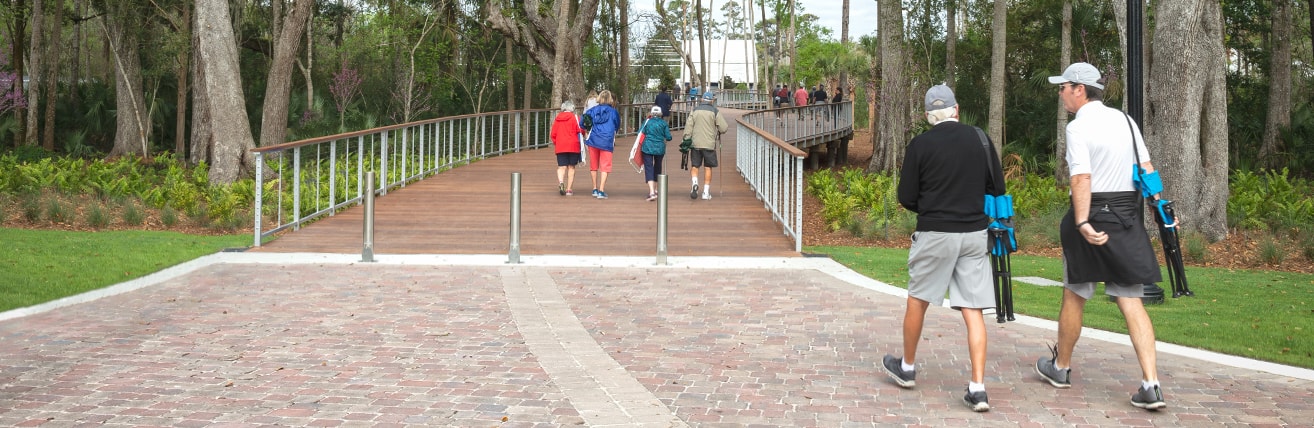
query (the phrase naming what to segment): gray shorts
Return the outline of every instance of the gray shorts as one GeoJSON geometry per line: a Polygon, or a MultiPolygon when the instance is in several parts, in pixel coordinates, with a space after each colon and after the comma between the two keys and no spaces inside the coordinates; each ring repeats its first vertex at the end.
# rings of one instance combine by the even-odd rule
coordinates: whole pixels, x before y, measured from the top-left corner
{"type": "MultiPolygon", "coordinates": [[[[1144,297],[1144,284],[1127,284],[1111,282],[1105,282],[1105,294],[1110,296],[1119,297],[1140,298],[1144,297]]],[[[1084,299],[1089,300],[1095,293],[1097,282],[1069,283],[1067,277],[1067,270],[1065,266],[1063,270],[1063,282],[1065,287],[1084,299]]],[[[1065,263],[1067,259],[1063,259],[1065,263]]]]}
{"type": "Polygon", "coordinates": [[[982,309],[996,307],[992,275],[987,248],[987,233],[983,230],[978,232],[955,233],[920,231],[914,233],[909,255],[908,266],[910,278],[908,286],[909,296],[938,305],[948,292],[951,307],[956,309],[965,308],[982,309]]]}
{"type": "Polygon", "coordinates": [[[691,156],[690,165],[693,167],[718,167],[718,161],[716,151],[711,149],[695,149],[697,148],[691,150],[691,156]]]}

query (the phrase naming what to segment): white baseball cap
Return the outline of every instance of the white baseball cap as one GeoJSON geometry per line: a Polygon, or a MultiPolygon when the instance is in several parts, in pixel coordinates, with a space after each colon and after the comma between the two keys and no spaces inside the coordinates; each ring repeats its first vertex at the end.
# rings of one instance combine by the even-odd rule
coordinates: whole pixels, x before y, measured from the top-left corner
{"type": "Polygon", "coordinates": [[[1101,76],[1100,72],[1093,65],[1083,62],[1078,62],[1070,65],[1066,68],[1061,76],[1052,76],[1048,77],[1048,81],[1052,84],[1075,83],[1086,85],[1100,89],[1104,89],[1103,84],[1099,83],[1101,76]]]}

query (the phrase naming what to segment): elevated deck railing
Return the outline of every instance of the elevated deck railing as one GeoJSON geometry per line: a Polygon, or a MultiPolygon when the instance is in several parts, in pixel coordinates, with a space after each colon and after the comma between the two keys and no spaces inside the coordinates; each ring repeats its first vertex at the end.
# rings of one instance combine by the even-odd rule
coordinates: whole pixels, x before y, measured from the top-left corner
{"type": "Polygon", "coordinates": [[[736,138],[737,148],[736,167],[772,215],[782,225],[784,233],[794,239],[794,250],[801,252],[802,240],[804,160],[809,154],[804,149],[852,131],[852,102],[841,102],[761,111],[744,114],[738,121],[736,138]]]}

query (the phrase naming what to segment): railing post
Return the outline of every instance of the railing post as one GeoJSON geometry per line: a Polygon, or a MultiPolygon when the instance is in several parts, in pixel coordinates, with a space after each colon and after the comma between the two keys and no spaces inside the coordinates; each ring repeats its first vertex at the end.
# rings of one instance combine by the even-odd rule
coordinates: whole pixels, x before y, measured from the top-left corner
{"type": "Polygon", "coordinates": [[[364,196],[363,237],[362,262],[375,262],[373,255],[374,215],[375,175],[372,170],[365,177],[365,187],[367,192],[364,196]]]}
{"type": "Polygon", "coordinates": [[[658,175],[658,212],[657,235],[657,250],[656,265],[664,265],[668,264],[667,257],[668,213],[668,196],[667,192],[668,180],[667,175],[663,174],[658,175]]]}
{"type": "Polygon", "coordinates": [[[261,234],[263,201],[262,197],[263,189],[263,152],[256,152],[254,157],[255,163],[254,202],[254,240],[253,247],[261,247],[261,234]]]}
{"type": "Polygon", "coordinates": [[[510,219],[510,232],[509,255],[508,263],[513,264],[520,264],[520,230],[521,208],[521,173],[517,172],[513,172],[511,178],[510,219]]]}

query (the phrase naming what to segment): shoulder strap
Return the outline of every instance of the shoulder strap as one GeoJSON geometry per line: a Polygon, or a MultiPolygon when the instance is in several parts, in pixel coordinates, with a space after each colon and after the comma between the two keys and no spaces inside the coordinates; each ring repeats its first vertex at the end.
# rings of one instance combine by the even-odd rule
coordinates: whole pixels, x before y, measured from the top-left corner
{"type": "Polygon", "coordinates": [[[991,185],[993,186],[993,180],[995,169],[991,158],[992,156],[989,146],[989,141],[984,131],[978,127],[972,127],[978,136],[986,156],[987,168],[989,173],[988,176],[991,185]]]}

